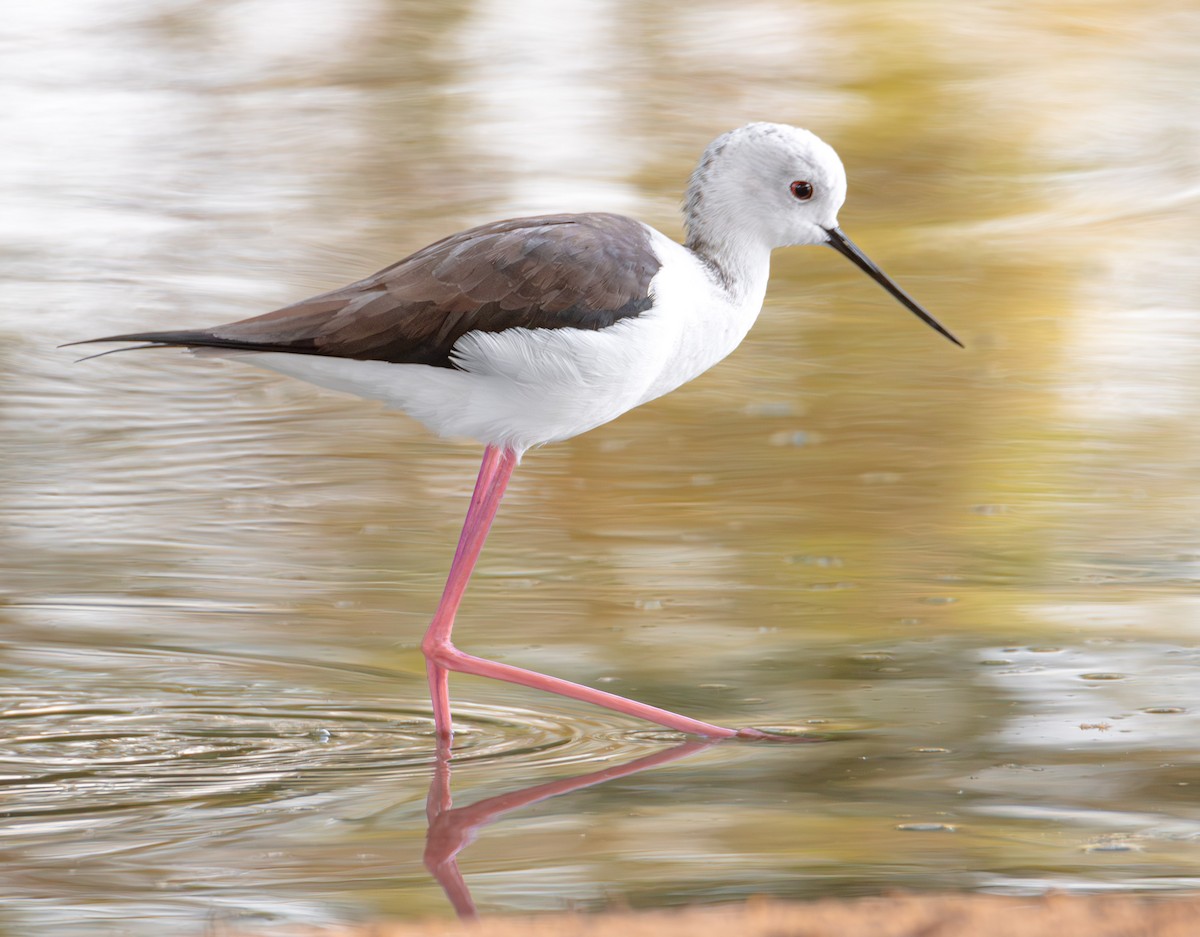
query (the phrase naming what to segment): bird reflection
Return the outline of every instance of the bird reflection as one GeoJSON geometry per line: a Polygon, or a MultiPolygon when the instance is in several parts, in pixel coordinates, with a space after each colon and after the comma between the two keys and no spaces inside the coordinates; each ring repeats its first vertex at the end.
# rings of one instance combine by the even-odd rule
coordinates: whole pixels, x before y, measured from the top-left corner
{"type": "Polygon", "coordinates": [[[423,864],[441,886],[459,917],[474,918],[477,914],[471,895],[457,864],[457,855],[471,843],[483,828],[509,812],[557,796],[632,775],[687,757],[718,743],[711,739],[694,739],[665,750],[624,763],[570,778],[562,779],[487,798],[465,807],[453,807],[450,787],[452,754],[449,740],[439,738],[434,773],[427,800],[428,831],[423,864]]]}

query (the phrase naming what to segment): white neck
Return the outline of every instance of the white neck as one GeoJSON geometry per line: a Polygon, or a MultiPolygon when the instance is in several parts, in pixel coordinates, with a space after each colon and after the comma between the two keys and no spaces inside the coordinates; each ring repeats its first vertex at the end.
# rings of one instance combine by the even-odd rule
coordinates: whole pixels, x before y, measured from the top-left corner
{"type": "Polygon", "coordinates": [[[686,218],[688,236],[685,244],[707,267],[735,305],[752,304],[760,307],[765,292],[769,273],[770,247],[740,232],[740,236],[720,236],[697,218],[686,218]]]}
{"type": "Polygon", "coordinates": [[[755,313],[761,305],[769,274],[769,260],[772,247],[764,228],[747,215],[744,195],[738,187],[731,184],[727,175],[719,171],[720,137],[709,148],[689,180],[683,203],[684,224],[687,234],[685,245],[712,273],[735,306],[755,305],[755,313]]]}

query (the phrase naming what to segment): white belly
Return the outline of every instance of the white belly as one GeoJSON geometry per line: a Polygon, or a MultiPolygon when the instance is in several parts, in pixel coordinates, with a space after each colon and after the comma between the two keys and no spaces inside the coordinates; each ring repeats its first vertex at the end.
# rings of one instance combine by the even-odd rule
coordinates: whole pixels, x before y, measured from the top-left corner
{"type": "Polygon", "coordinates": [[[665,263],[650,286],[656,302],[650,310],[601,330],[553,329],[467,333],[456,345],[453,353],[462,370],[419,365],[282,353],[256,353],[242,358],[246,361],[327,387],[377,399],[409,413],[439,435],[469,437],[522,452],[533,446],[569,438],[599,425],[698,376],[737,347],[757,316],[765,287],[765,263],[760,287],[745,301],[735,304],[713,287],[705,271],[685,249],[656,232],[656,247],[665,263]]]}

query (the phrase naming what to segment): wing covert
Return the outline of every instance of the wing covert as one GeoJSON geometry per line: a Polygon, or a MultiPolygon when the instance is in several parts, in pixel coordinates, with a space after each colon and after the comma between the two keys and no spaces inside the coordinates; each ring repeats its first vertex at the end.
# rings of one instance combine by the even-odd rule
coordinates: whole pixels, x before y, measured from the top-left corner
{"type": "Polygon", "coordinates": [[[358,282],[256,317],[203,330],[133,334],[98,340],[125,340],[309,354],[455,368],[450,352],[457,341],[470,331],[497,332],[512,328],[544,329],[569,328],[599,330],[651,308],[649,286],[660,265],[647,229],[637,221],[612,213],[529,217],[486,224],[442,239],[358,282]]]}

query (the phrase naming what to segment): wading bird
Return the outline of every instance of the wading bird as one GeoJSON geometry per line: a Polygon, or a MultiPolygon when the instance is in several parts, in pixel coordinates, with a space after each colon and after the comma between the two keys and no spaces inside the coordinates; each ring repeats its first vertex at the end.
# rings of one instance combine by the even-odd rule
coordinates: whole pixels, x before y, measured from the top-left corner
{"type": "Polygon", "coordinates": [[[483,460],[445,589],[423,641],[437,735],[453,735],[447,677],[453,671],[490,677],[589,702],[684,732],[709,737],[763,738],[765,732],[713,725],[606,692],[465,653],[450,641],[455,615],[511,474],[528,448],[574,437],[676,388],[710,368],[738,346],[760,312],[767,287],[770,253],[777,247],[827,244],[849,259],[919,318],[956,344],[962,344],[897,286],[840,231],[836,217],[846,195],[846,172],[833,149],[807,130],[774,123],[753,123],[720,136],[707,147],[688,184],[683,208],[687,238],[683,246],[634,218],[604,213],[547,215],[492,222],[444,238],[361,281],[259,316],[206,329],[133,333],[89,341],[145,342],[137,347],[179,346],[230,357],[402,409],[439,435],[472,437],[485,445],[483,460]]]}

